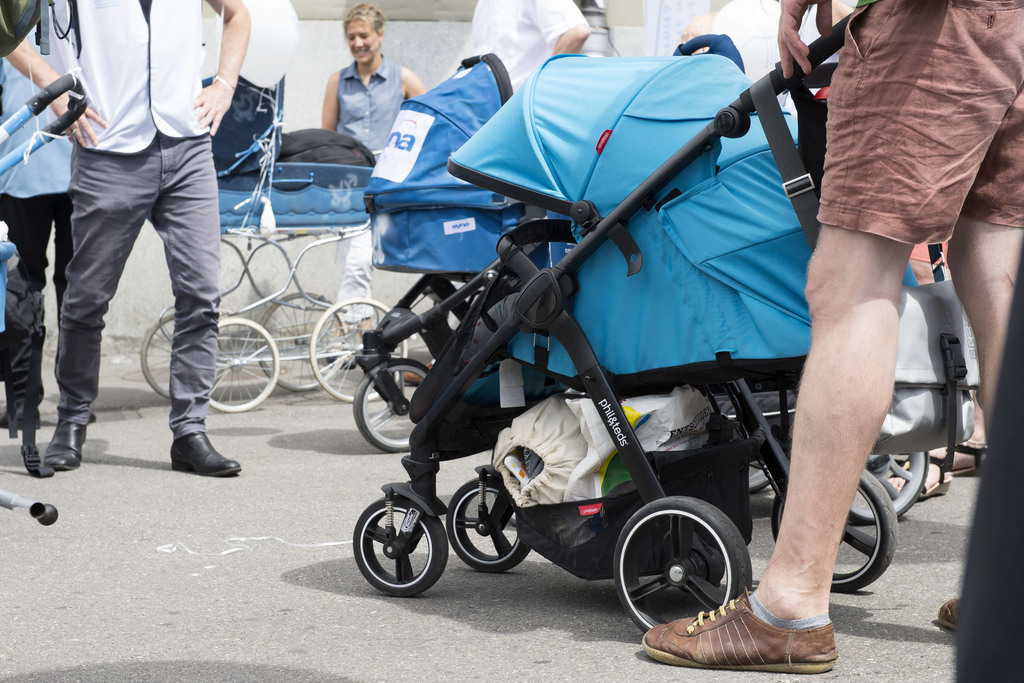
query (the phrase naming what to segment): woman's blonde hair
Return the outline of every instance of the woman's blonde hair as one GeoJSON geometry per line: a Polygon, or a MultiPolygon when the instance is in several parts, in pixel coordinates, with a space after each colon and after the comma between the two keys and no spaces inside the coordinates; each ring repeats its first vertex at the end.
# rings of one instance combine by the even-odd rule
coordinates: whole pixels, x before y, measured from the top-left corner
{"type": "Polygon", "coordinates": [[[378,34],[382,33],[387,20],[383,12],[379,9],[369,4],[361,3],[352,8],[347,14],[343,23],[343,27],[347,31],[349,24],[356,19],[362,19],[378,34]]]}

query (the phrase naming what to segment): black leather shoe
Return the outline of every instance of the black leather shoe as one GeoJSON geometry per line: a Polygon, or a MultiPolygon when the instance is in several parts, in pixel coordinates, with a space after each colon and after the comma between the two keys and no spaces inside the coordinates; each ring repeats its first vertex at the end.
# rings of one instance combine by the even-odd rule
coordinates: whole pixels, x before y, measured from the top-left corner
{"type": "Polygon", "coordinates": [[[86,439],[86,426],[59,419],[55,432],[47,449],[43,463],[56,471],[66,471],[78,468],[82,459],[82,447],[86,439]]]}
{"type": "Polygon", "coordinates": [[[171,450],[172,469],[179,471],[189,471],[200,475],[219,477],[235,475],[241,471],[241,467],[238,462],[224,458],[211,444],[204,432],[196,432],[174,440],[171,450]]]}

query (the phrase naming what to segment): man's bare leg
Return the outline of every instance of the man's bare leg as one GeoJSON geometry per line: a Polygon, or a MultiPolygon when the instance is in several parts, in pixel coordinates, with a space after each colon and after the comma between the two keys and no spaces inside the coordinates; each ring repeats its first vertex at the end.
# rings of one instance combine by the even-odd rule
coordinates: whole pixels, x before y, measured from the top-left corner
{"type": "Polygon", "coordinates": [[[1021,247],[1024,242],[1024,229],[993,224],[961,217],[949,245],[949,259],[956,290],[974,330],[978,348],[981,373],[981,387],[978,400],[985,408],[985,414],[994,415],[990,402],[995,395],[1018,269],[1021,247]]]}
{"type": "Polygon", "coordinates": [[[824,226],[808,270],[807,296],[812,316],[812,345],[803,371],[796,414],[786,506],[776,546],[758,588],[757,598],[773,615],[786,620],[827,614],[832,574],[839,543],[862,470],[891,401],[896,353],[899,293],[912,246],[869,234],[824,226]]]}

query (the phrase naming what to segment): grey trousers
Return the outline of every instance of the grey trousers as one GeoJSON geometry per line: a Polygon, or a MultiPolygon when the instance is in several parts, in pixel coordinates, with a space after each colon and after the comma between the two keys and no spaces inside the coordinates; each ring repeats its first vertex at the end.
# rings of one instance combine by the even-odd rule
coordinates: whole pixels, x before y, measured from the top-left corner
{"type": "Polygon", "coordinates": [[[74,146],[69,193],[73,202],[72,227],[74,254],[67,268],[68,285],[62,307],[56,376],[60,392],[58,412],[59,419],[86,425],[91,405],[98,392],[101,336],[110,299],[114,296],[128,257],[147,216],[163,240],[175,303],[175,325],[170,364],[170,427],[174,438],[204,431],[210,391],[214,381],[220,289],[220,236],[216,179],[209,137],[178,139],[160,135],[142,152],[126,155],[100,152],[74,146]]]}

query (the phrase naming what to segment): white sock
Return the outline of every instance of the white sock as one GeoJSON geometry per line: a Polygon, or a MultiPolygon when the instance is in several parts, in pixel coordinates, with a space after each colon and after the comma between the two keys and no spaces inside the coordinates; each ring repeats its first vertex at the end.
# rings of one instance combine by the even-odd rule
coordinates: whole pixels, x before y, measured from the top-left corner
{"type": "Polygon", "coordinates": [[[809,629],[824,626],[830,623],[830,619],[827,613],[815,616],[792,620],[784,619],[777,617],[773,614],[757,599],[756,594],[751,594],[749,600],[753,612],[759,619],[774,626],[781,628],[794,629],[809,629]]]}

